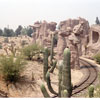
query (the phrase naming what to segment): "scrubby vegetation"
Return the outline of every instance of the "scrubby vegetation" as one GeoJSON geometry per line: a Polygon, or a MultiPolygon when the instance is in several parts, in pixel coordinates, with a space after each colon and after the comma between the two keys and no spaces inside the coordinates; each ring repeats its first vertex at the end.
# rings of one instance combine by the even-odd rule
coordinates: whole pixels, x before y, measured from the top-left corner
{"type": "Polygon", "coordinates": [[[93,57],[95,61],[99,64],[100,64],[100,52],[98,53],[93,57]]]}
{"type": "Polygon", "coordinates": [[[34,55],[41,53],[39,52],[43,51],[43,47],[42,47],[37,44],[33,44],[29,45],[25,47],[22,49],[22,53],[28,60],[32,60],[33,56],[36,56],[34,55]]]}
{"type": "Polygon", "coordinates": [[[0,71],[5,81],[14,82],[18,81],[20,77],[20,75],[23,70],[25,66],[25,60],[24,62],[21,56],[17,56],[15,59],[14,56],[8,56],[10,57],[6,56],[0,56],[0,71]]]}

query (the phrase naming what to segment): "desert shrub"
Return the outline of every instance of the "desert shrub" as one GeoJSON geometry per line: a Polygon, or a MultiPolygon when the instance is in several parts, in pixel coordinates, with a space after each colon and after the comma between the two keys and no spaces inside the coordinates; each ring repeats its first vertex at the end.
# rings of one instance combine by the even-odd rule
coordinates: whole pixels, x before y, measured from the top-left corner
{"type": "Polygon", "coordinates": [[[2,44],[0,44],[0,49],[2,49],[2,44]]]}
{"type": "Polygon", "coordinates": [[[22,49],[22,53],[28,60],[32,60],[33,56],[34,56],[39,53],[43,51],[43,48],[37,44],[31,44],[33,45],[29,45],[25,47],[22,49]]]}
{"type": "Polygon", "coordinates": [[[4,43],[9,43],[9,39],[8,38],[4,38],[4,43]]]}
{"type": "Polygon", "coordinates": [[[99,64],[100,64],[100,52],[98,53],[93,57],[95,61],[99,64]]]}
{"type": "Polygon", "coordinates": [[[12,82],[16,82],[20,79],[20,75],[24,68],[26,63],[25,62],[22,58],[21,56],[17,56],[15,59],[14,56],[1,56],[0,59],[0,71],[3,76],[4,80],[7,81],[12,82]]]}

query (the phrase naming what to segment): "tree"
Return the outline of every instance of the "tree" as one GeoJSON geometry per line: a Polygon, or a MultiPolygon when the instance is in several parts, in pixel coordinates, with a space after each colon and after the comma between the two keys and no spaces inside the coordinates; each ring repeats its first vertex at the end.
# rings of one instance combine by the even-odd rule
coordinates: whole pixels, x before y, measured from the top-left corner
{"type": "Polygon", "coordinates": [[[0,36],[4,35],[3,34],[3,32],[1,28],[0,30],[0,36]]]}
{"type": "Polygon", "coordinates": [[[27,28],[27,35],[31,37],[32,32],[33,34],[33,29],[31,28],[27,28]]]}
{"type": "Polygon", "coordinates": [[[5,28],[4,29],[4,34],[2,35],[9,37],[14,36],[14,33],[13,29],[5,28]]]}
{"type": "Polygon", "coordinates": [[[96,18],[96,22],[95,20],[96,24],[100,24],[99,18],[97,16],[96,18]]]}
{"type": "Polygon", "coordinates": [[[27,28],[24,27],[21,31],[21,35],[27,35],[27,28]]]}
{"type": "Polygon", "coordinates": [[[21,30],[24,28],[20,25],[19,25],[15,32],[16,36],[20,35],[21,34],[21,30]]]}

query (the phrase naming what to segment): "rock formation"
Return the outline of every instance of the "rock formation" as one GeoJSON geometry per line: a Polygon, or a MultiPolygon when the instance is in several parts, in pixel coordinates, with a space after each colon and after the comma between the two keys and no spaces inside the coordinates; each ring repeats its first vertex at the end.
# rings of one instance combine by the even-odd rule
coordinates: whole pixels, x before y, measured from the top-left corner
{"type": "Polygon", "coordinates": [[[39,43],[40,45],[47,46],[49,47],[51,43],[51,40],[52,34],[58,34],[57,51],[57,59],[60,60],[62,59],[64,49],[67,47],[69,47],[71,51],[71,64],[72,62],[71,68],[74,68],[78,69],[80,68],[79,61],[79,56],[82,56],[80,55],[86,54],[86,49],[88,48],[86,48],[89,41],[89,25],[88,21],[82,18],[77,18],[79,19],[70,19],[63,21],[61,21],[58,27],[58,30],[56,30],[56,27],[57,23],[53,22],[51,22],[49,23],[45,21],[41,22],[38,21],[34,23],[34,25],[30,27],[33,27],[34,32],[32,36],[33,36],[33,42],[35,43],[39,43]]]}
{"type": "Polygon", "coordinates": [[[45,21],[41,22],[37,21],[38,22],[35,22],[33,26],[30,27],[33,27],[34,32],[32,36],[33,36],[33,41],[37,40],[36,41],[36,43],[37,43],[44,46],[49,45],[50,45],[51,41],[51,36],[52,32],[54,32],[56,28],[56,23],[55,22],[51,22],[49,23],[45,21]]]}
{"type": "Polygon", "coordinates": [[[85,54],[89,54],[87,55],[92,56],[99,52],[100,52],[100,25],[92,25],[90,29],[89,40],[89,44],[87,46],[87,53],[85,54]]]}

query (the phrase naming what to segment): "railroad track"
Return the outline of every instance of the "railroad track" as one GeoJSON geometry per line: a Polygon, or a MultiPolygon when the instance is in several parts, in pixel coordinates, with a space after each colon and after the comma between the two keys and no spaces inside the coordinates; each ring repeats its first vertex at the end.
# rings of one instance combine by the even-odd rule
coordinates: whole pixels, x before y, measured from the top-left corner
{"type": "MultiPolygon", "coordinates": [[[[80,59],[80,62],[84,65],[83,68],[84,70],[85,68],[86,73],[84,74],[86,74],[83,80],[76,85],[74,87],[72,92],[72,96],[74,96],[74,95],[79,93],[87,88],[92,84],[94,83],[97,78],[97,71],[96,66],[95,66],[87,61],[86,61],[82,59],[80,59]]],[[[57,97],[58,96],[53,96],[53,98],[57,97]]]]}
{"type": "Polygon", "coordinates": [[[76,84],[76,88],[74,88],[72,92],[72,96],[78,93],[79,93],[90,86],[90,85],[94,83],[97,78],[97,72],[96,67],[91,64],[88,62],[80,59],[81,63],[84,65],[87,70],[87,75],[85,79],[77,85],[76,84]]]}

